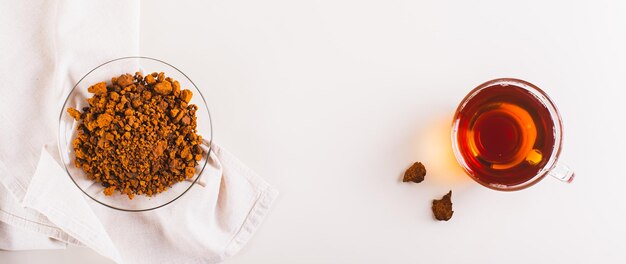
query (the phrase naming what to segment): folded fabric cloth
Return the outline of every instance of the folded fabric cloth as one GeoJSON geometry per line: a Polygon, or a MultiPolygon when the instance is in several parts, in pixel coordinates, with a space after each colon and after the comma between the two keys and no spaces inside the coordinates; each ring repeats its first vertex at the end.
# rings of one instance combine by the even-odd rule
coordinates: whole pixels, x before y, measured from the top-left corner
{"type": "MultiPolygon", "coordinates": [[[[174,262],[179,263],[209,263],[218,262],[235,253],[247,242],[267,213],[277,192],[258,176],[229,153],[214,144],[207,167],[201,177],[205,177],[206,187],[194,186],[182,197],[171,204],[157,210],[135,213],[114,210],[103,206],[88,199],[79,191],[53,157],[44,149],[41,155],[41,159],[22,203],[27,207],[42,212],[51,222],[85,245],[118,262],[139,263],[157,262],[162,263],[174,262]]],[[[52,233],[48,233],[54,238],[64,240],[52,233]]]]}
{"type": "Polygon", "coordinates": [[[21,228],[14,227],[10,225],[0,221],[0,244],[0,248],[7,250],[27,250],[50,249],[62,249],[67,247],[65,243],[51,238],[40,233],[21,228]]]}
{"type": "Polygon", "coordinates": [[[171,204],[153,211],[134,213],[114,210],[98,204],[84,195],[71,181],[61,165],[56,145],[58,116],[64,98],[77,80],[90,69],[103,62],[119,57],[138,54],[139,32],[139,1],[109,1],[103,2],[60,0],[35,2],[0,2],[0,30],[5,33],[0,36],[0,49],[7,51],[0,59],[0,78],[3,94],[0,98],[0,163],[0,221],[4,222],[0,228],[0,249],[58,248],[68,244],[87,246],[119,263],[214,263],[234,254],[248,241],[267,213],[278,192],[233,156],[218,146],[213,144],[208,166],[201,175],[204,185],[195,185],[183,196],[171,204]],[[31,238],[33,243],[24,243],[31,238]]]}
{"type": "Polygon", "coordinates": [[[0,249],[9,250],[47,249],[54,249],[59,248],[60,244],[64,246],[67,243],[80,246],[82,243],[70,236],[61,229],[48,220],[44,215],[37,211],[30,208],[23,207],[5,187],[0,184],[0,221],[10,226],[5,226],[6,236],[0,236],[0,249]],[[37,233],[44,238],[44,242],[39,241],[42,237],[37,237],[29,234],[33,232],[37,233]],[[56,243],[51,243],[47,242],[48,238],[55,238],[56,243]],[[31,240],[39,240],[37,241],[29,241],[31,240]]]}
{"type": "MultiPolygon", "coordinates": [[[[52,234],[56,237],[74,244],[80,243],[55,226],[41,213],[31,209],[24,208],[19,204],[23,199],[38,163],[42,147],[47,142],[54,147],[58,114],[65,94],[84,72],[101,62],[117,56],[138,53],[138,27],[139,3],[132,1],[126,2],[90,3],[82,1],[33,1],[25,2],[3,1],[0,5],[0,48],[6,52],[0,58],[0,82],[3,96],[0,96],[0,123],[4,125],[0,129],[0,182],[5,188],[0,189],[0,220],[13,226],[47,234],[52,234]],[[111,41],[117,39],[124,41],[111,41]]],[[[50,151],[57,151],[52,147],[50,151]]]]}

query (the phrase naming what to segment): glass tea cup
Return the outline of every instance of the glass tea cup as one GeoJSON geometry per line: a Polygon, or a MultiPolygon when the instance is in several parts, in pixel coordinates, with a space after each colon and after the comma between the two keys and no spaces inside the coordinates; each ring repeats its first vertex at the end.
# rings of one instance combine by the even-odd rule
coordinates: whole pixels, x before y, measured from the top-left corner
{"type": "Polygon", "coordinates": [[[523,189],[533,185],[549,175],[565,182],[572,182],[575,173],[566,165],[558,162],[562,147],[563,127],[560,115],[555,105],[545,92],[533,84],[519,79],[502,78],[485,82],[474,89],[461,101],[454,116],[452,128],[452,145],[456,159],[470,177],[480,184],[494,190],[511,191],[523,189]]]}

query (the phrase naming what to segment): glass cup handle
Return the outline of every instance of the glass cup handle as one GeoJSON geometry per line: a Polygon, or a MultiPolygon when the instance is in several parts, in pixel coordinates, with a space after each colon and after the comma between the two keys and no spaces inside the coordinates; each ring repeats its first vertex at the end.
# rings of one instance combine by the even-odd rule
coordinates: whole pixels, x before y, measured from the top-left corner
{"type": "Polygon", "coordinates": [[[547,173],[551,176],[560,180],[564,182],[570,183],[574,180],[575,175],[574,171],[567,165],[562,163],[557,163],[554,168],[550,171],[547,173]]]}

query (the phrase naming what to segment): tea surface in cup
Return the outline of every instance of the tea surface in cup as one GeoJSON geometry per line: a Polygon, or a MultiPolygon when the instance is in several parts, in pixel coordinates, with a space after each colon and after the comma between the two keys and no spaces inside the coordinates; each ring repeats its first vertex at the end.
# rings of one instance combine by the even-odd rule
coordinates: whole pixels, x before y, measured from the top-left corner
{"type": "Polygon", "coordinates": [[[538,97],[530,91],[512,83],[495,83],[479,90],[475,94],[470,93],[464,104],[460,105],[455,119],[456,133],[456,144],[457,150],[462,156],[465,168],[475,180],[484,185],[505,187],[523,184],[537,176],[546,165],[555,150],[554,146],[557,139],[555,135],[555,124],[550,111],[538,97]]]}

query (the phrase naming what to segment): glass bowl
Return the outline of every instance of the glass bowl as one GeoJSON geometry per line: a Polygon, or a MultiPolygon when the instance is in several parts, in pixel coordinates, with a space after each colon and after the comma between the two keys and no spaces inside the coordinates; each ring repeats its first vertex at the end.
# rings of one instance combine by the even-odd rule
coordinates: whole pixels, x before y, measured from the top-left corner
{"type": "Polygon", "coordinates": [[[106,62],[91,70],[77,82],[67,97],[61,110],[59,121],[59,149],[63,164],[70,178],[83,193],[96,202],[107,207],[118,210],[135,212],[153,210],[169,204],[183,196],[199,179],[207,164],[212,138],[212,125],[209,111],[204,97],[196,85],[180,70],[168,63],[157,59],[146,57],[123,57],[106,62]],[[181,89],[188,89],[194,93],[189,103],[199,106],[196,112],[197,122],[197,133],[203,137],[203,157],[198,163],[194,176],[186,180],[174,184],[165,191],[152,196],[140,195],[135,195],[132,200],[125,195],[116,190],[113,195],[107,196],[102,193],[105,187],[101,184],[87,178],[82,169],[76,168],[73,163],[74,151],[71,145],[73,140],[77,134],[77,122],[65,111],[70,107],[80,110],[88,104],[86,99],[92,96],[87,91],[89,86],[104,81],[110,84],[111,78],[126,73],[133,75],[137,71],[142,72],[144,76],[153,72],[163,72],[167,76],[179,81],[181,89]]]}

